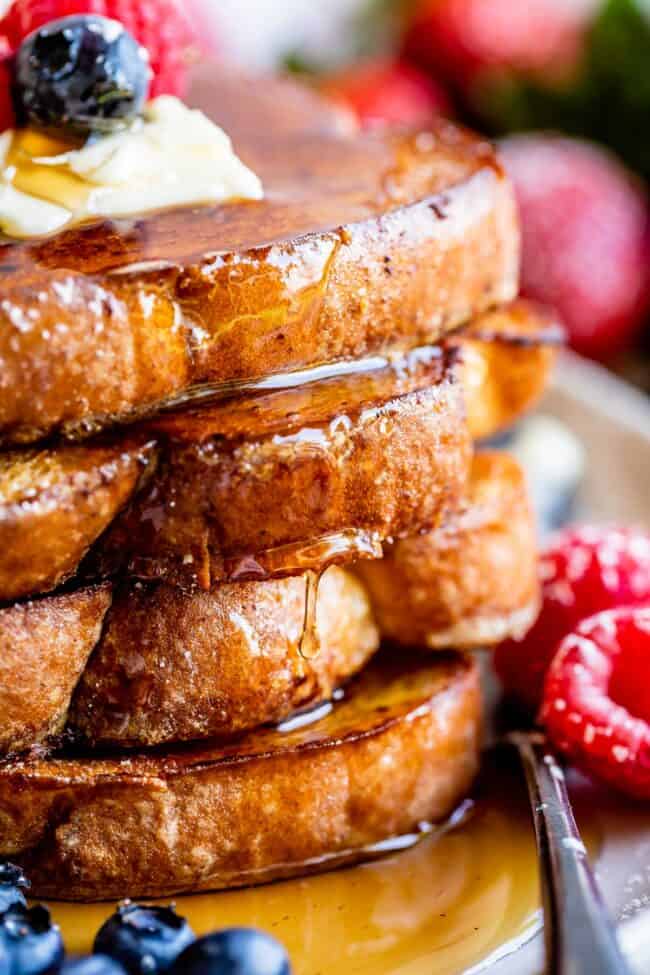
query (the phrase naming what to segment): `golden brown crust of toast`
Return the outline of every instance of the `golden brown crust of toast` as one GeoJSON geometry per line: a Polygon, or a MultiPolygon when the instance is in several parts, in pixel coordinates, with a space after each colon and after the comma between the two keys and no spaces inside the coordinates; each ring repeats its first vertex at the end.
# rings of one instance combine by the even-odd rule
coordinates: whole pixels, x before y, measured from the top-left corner
{"type": "MultiPolygon", "coordinates": [[[[62,447],[39,451],[6,454],[0,468],[0,600],[8,601],[52,588],[75,570],[84,551],[125,504],[137,483],[141,448],[150,438],[197,444],[215,437],[237,442],[298,435],[301,427],[311,428],[311,438],[326,421],[349,415],[353,427],[359,412],[449,377],[454,351],[461,362],[453,367],[461,378],[471,438],[506,427],[535,402],[547,379],[561,335],[554,318],[536,305],[521,301],[480,317],[471,327],[450,337],[443,346],[417,350],[393,364],[369,361],[362,372],[325,378],[292,388],[281,387],[221,401],[206,408],[161,415],[131,437],[133,442],[62,447]]],[[[294,554],[297,569],[327,561],[326,551],[337,548],[341,558],[348,558],[354,545],[353,533],[324,545],[316,541],[301,563],[294,554]]],[[[290,484],[295,474],[296,489],[313,498],[316,488],[298,475],[292,464],[300,461],[301,451],[293,452],[285,440],[285,482],[290,484]]],[[[281,568],[283,553],[267,554],[257,559],[281,568]]],[[[152,469],[157,455],[151,445],[143,451],[152,469]]],[[[372,539],[360,540],[365,551],[372,552],[372,539]]],[[[462,423],[454,397],[458,430],[462,423]]],[[[284,512],[292,498],[284,494],[284,512]]],[[[303,452],[308,450],[309,437],[303,443],[303,452]]],[[[252,574],[265,568],[250,566],[252,574]]],[[[207,473],[214,480],[213,467],[207,473]]]]}
{"type": "Polygon", "coordinates": [[[209,96],[217,122],[223,109],[238,153],[261,175],[267,192],[265,201],[172,210],[138,219],[85,226],[42,241],[12,243],[0,248],[3,299],[0,311],[0,433],[5,443],[26,442],[67,425],[73,428],[127,417],[196,386],[239,381],[386,350],[397,351],[432,342],[485,309],[514,297],[518,270],[518,230],[512,192],[490,145],[442,119],[424,134],[342,134],[334,130],[331,106],[324,109],[327,123],[319,126],[310,95],[305,129],[283,122],[283,101],[276,98],[263,126],[258,125],[260,105],[250,91],[235,113],[220,96],[221,75],[213,73],[211,85],[204,78],[196,97],[198,103],[209,96]]]}
{"type": "Polygon", "coordinates": [[[172,587],[123,583],[112,595],[108,585],[82,590],[0,610],[0,755],[53,744],[65,729],[67,741],[82,740],[91,745],[131,747],[237,734],[266,723],[281,721],[300,709],[330,698],[333,691],[362,667],[378,647],[379,637],[364,590],[354,577],[335,567],[324,574],[317,594],[318,654],[314,659],[304,660],[298,652],[305,618],[305,577],[221,586],[216,592],[187,594],[172,587]]]}
{"type": "Polygon", "coordinates": [[[434,532],[405,540],[387,548],[383,560],[357,563],[355,570],[366,587],[383,637],[398,644],[431,648],[493,646],[507,637],[521,635],[532,625],[538,612],[539,592],[535,523],[523,472],[517,463],[506,454],[486,451],[475,456],[466,508],[434,532]]]}
{"type": "Polygon", "coordinates": [[[464,390],[468,424],[473,438],[477,440],[491,436],[508,427],[527,410],[536,405],[546,389],[557,355],[557,350],[564,342],[564,331],[554,311],[524,300],[519,300],[479,317],[465,329],[459,339],[460,358],[459,373],[464,390]]]}
{"type": "Polygon", "coordinates": [[[88,571],[101,575],[121,571],[143,578],[164,578],[183,585],[197,585],[206,589],[223,581],[284,575],[351,559],[349,546],[319,545],[319,540],[348,537],[363,540],[367,547],[387,538],[407,536],[424,527],[433,527],[464,492],[471,457],[461,390],[449,369],[441,383],[362,410],[356,415],[340,414],[327,423],[301,428],[290,434],[230,443],[211,438],[202,443],[174,444],[162,449],[157,471],[98,543],[88,571]]]}
{"type": "Polygon", "coordinates": [[[110,586],[101,586],[0,610],[0,754],[20,751],[45,742],[63,731],[70,699],[79,678],[100,635],[103,620],[111,601],[110,586]]]}
{"type": "Polygon", "coordinates": [[[14,761],[0,766],[0,854],[25,866],[32,880],[34,895],[83,900],[151,896],[238,886],[308,872],[369,856],[362,848],[414,831],[421,822],[438,822],[449,814],[468,789],[477,769],[480,727],[480,693],[476,664],[457,655],[429,662],[370,665],[349,688],[345,698],[330,714],[311,725],[286,733],[265,729],[223,749],[211,746],[117,759],[89,760],[14,761]]]}
{"type": "Polygon", "coordinates": [[[330,698],[334,690],[358,671],[378,648],[379,637],[364,590],[354,577],[333,566],[319,581],[317,610],[318,654],[312,659],[303,659],[299,650],[305,622],[306,577],[227,585],[211,593],[186,594],[170,586],[125,586],[116,594],[99,643],[80,680],[69,712],[69,729],[93,745],[131,747],[226,736],[285,719],[295,711],[330,698]]]}
{"type": "Polygon", "coordinates": [[[49,591],[60,585],[75,572],[88,549],[109,525],[134,493],[147,466],[154,457],[153,445],[136,442],[116,446],[89,446],[80,451],[72,447],[33,449],[0,454],[0,600],[7,602],[35,593],[49,591]]]}

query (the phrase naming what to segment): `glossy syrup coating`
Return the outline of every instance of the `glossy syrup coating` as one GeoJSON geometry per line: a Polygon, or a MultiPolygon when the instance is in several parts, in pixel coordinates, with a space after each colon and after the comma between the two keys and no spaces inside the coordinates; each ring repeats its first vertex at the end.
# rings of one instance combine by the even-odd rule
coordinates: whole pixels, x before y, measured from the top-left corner
{"type": "Polygon", "coordinates": [[[315,96],[295,96],[292,125],[282,118],[286,89],[269,105],[273,85],[242,86],[235,113],[221,96],[230,90],[218,69],[203,69],[188,100],[228,128],[237,154],[263,179],[265,200],[171,210],[136,219],[90,224],[44,240],[6,244],[0,251],[1,306],[0,311],[0,433],[6,442],[29,441],[60,426],[80,429],[146,410],[196,385],[239,381],[388,350],[395,352],[432,342],[486,308],[515,296],[518,264],[518,236],[512,192],[489,145],[448,122],[438,121],[424,134],[361,135],[341,130],[334,111],[315,96]],[[307,118],[303,132],[296,123],[307,118]]]}
{"type": "MultiPolygon", "coordinates": [[[[228,444],[252,443],[290,434],[298,445],[337,420],[341,440],[347,423],[350,438],[360,413],[440,382],[449,368],[460,382],[470,437],[474,440],[508,426],[537,400],[546,384],[562,334],[553,315],[528,302],[518,301],[477,318],[471,326],[448,337],[443,345],[418,348],[391,362],[379,356],[273,379],[244,390],[198,391],[176,412],[167,412],[130,431],[126,438],[119,435],[91,444],[4,452],[0,465],[0,600],[6,601],[49,590],[74,573],[87,550],[142,485],[161,476],[160,456],[172,458],[189,443],[216,441],[225,452],[228,444]]],[[[283,549],[270,554],[270,548],[248,552],[259,565],[242,563],[242,554],[219,570],[226,577],[280,573],[289,560],[293,571],[322,567],[335,556],[374,554],[378,541],[341,520],[337,532],[302,545],[300,559],[283,549]]],[[[298,447],[292,452],[286,438],[282,454],[292,470],[302,457],[298,447]]],[[[326,434],[320,442],[325,454],[326,434]]],[[[213,468],[205,476],[215,478],[213,468]]]]}
{"type": "Polygon", "coordinates": [[[461,389],[448,369],[441,383],[379,404],[336,415],[330,420],[277,435],[230,443],[210,436],[210,417],[204,417],[205,440],[174,444],[162,452],[157,471],[104,535],[83,568],[96,577],[122,569],[141,578],[160,578],[208,589],[225,580],[263,579],[350,560],[351,555],[374,554],[379,543],[433,527],[465,492],[472,447],[465,422],[461,389]]]}

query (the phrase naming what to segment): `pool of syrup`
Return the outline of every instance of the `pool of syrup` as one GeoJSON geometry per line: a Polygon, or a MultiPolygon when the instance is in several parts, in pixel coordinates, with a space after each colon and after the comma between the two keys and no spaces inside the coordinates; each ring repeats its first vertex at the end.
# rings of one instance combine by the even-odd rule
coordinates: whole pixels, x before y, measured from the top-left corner
{"type": "MultiPolygon", "coordinates": [[[[454,975],[483,968],[534,936],[541,924],[537,861],[533,833],[522,778],[515,768],[503,768],[503,755],[488,766],[471,805],[455,824],[431,833],[409,848],[356,867],[246,890],[177,898],[177,907],[199,934],[230,925],[254,925],[275,934],[289,950],[296,975],[318,975],[335,970],[342,975],[454,975]]],[[[100,925],[115,907],[110,904],[85,906],[52,903],[55,920],[61,925],[69,951],[87,952],[100,925]]],[[[592,850],[596,842],[593,830],[583,822],[583,831],[592,850]]]]}

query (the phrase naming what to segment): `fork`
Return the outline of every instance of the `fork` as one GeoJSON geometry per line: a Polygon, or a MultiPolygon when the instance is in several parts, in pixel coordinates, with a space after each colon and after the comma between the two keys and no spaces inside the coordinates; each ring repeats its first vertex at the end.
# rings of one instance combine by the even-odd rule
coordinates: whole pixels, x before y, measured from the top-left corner
{"type": "Polygon", "coordinates": [[[524,769],[533,815],[541,872],[547,969],[549,975],[631,975],[631,970],[621,951],[615,929],[601,895],[574,817],[563,770],[548,747],[544,735],[538,732],[510,731],[504,739],[517,750],[524,769]]]}

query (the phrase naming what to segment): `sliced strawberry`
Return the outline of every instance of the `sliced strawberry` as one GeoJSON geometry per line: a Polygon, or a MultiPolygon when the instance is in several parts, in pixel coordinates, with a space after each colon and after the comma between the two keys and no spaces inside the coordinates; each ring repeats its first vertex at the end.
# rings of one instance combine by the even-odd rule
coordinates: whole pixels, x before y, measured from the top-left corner
{"type": "Polygon", "coordinates": [[[391,124],[423,125],[436,113],[449,113],[450,103],[443,89],[419,70],[404,63],[380,60],[362,63],[341,73],[324,78],[322,91],[352,110],[363,125],[368,126],[391,124]]]}
{"type": "Polygon", "coordinates": [[[16,51],[24,38],[34,30],[53,20],[73,14],[94,13],[120,21],[148,51],[153,72],[150,95],[171,94],[182,96],[185,91],[188,64],[197,59],[200,45],[187,4],[179,0],[14,0],[0,26],[0,35],[5,37],[12,51],[16,51]]]}
{"type": "Polygon", "coordinates": [[[534,713],[540,703],[546,671],[561,640],[578,626],[580,622],[598,612],[627,605],[643,605],[650,602],[650,534],[637,529],[588,526],[565,529],[552,540],[540,558],[540,580],[542,584],[542,607],[537,622],[523,639],[505,641],[495,652],[495,667],[507,691],[534,713]]]}
{"type": "Polygon", "coordinates": [[[533,133],[506,139],[501,145],[501,156],[514,183],[521,214],[523,239],[522,293],[556,307],[568,329],[570,344],[582,354],[604,361],[612,359],[630,345],[650,307],[650,211],[646,194],[614,156],[596,146],[576,140],[533,133]]]}
{"type": "Polygon", "coordinates": [[[463,86],[496,71],[519,71],[563,76],[575,63],[581,50],[591,11],[597,0],[586,0],[570,3],[565,0],[528,0],[518,3],[508,0],[421,0],[415,3],[405,39],[405,52],[418,62],[463,86]]]}
{"type": "Polygon", "coordinates": [[[644,609],[625,608],[599,614],[582,623],[575,632],[564,639],[551,665],[545,682],[541,720],[553,745],[581,769],[629,795],[650,800],[650,698],[648,675],[650,667],[650,607],[644,609]]]}

